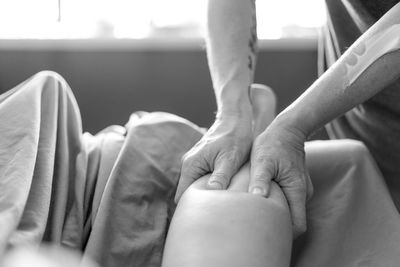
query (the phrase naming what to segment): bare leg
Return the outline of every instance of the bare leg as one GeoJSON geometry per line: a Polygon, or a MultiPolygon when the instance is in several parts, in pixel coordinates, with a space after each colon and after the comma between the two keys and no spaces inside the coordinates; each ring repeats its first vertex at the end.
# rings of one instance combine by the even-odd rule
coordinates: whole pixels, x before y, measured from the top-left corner
{"type": "MultiPolygon", "coordinates": [[[[243,192],[238,192],[240,185],[233,190],[221,191],[215,191],[205,190],[205,184],[208,177],[203,177],[194,184],[185,193],[178,206],[169,230],[162,266],[166,267],[209,266],[221,267],[248,266],[256,267],[277,266],[289,266],[292,238],[292,233],[289,210],[282,192],[276,184],[272,185],[271,196],[266,199],[243,192]]],[[[249,179],[249,169],[247,165],[235,177],[237,184],[249,179]]]]}

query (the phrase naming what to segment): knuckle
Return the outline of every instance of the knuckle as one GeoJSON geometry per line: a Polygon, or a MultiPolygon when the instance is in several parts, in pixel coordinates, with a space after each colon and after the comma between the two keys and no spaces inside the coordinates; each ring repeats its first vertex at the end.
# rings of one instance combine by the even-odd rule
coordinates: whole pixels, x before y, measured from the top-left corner
{"type": "Polygon", "coordinates": [[[285,176],[280,183],[283,183],[285,186],[293,188],[298,190],[302,190],[306,188],[306,181],[300,175],[296,173],[291,173],[293,174],[289,174],[286,178],[285,176]]]}
{"type": "Polygon", "coordinates": [[[198,157],[190,157],[183,161],[181,168],[181,174],[184,174],[189,175],[193,173],[202,173],[206,171],[207,171],[207,164],[202,160],[198,157]]]}
{"type": "Polygon", "coordinates": [[[185,154],[182,158],[182,167],[181,165],[182,170],[185,170],[189,168],[192,164],[192,162],[193,158],[189,156],[185,156],[185,154]]]}
{"type": "Polygon", "coordinates": [[[295,182],[291,184],[283,184],[283,186],[280,182],[280,185],[285,193],[287,197],[287,199],[291,206],[294,206],[299,208],[303,206],[304,205],[307,198],[307,189],[305,185],[300,181],[301,182],[295,182]],[[298,183],[300,185],[295,185],[298,183]]]}
{"type": "Polygon", "coordinates": [[[181,158],[181,163],[184,167],[186,165],[189,160],[189,158],[187,154],[184,154],[181,158]]]}
{"type": "Polygon", "coordinates": [[[229,179],[228,175],[222,172],[215,172],[215,174],[214,172],[210,178],[210,181],[217,181],[223,184],[224,185],[228,184],[229,183],[229,179]]]}
{"type": "Polygon", "coordinates": [[[194,159],[194,155],[195,155],[197,154],[193,152],[193,148],[191,149],[184,154],[183,155],[181,158],[181,160],[183,163],[188,162],[190,162],[193,157],[194,159]]]}
{"type": "Polygon", "coordinates": [[[257,148],[254,152],[253,161],[257,163],[257,164],[261,164],[265,165],[266,164],[270,164],[271,160],[271,156],[270,158],[265,151],[260,150],[257,148]]]}
{"type": "Polygon", "coordinates": [[[277,164],[280,160],[274,153],[267,148],[260,146],[253,146],[252,155],[252,162],[254,162],[257,164],[265,165],[266,166],[273,165],[277,165],[277,164]]]}
{"type": "Polygon", "coordinates": [[[243,157],[242,152],[238,149],[233,149],[229,151],[221,154],[221,159],[230,165],[235,167],[239,165],[242,162],[240,162],[243,157]]]}
{"type": "Polygon", "coordinates": [[[266,174],[265,173],[262,173],[254,175],[253,182],[254,183],[266,183],[268,180],[268,178],[266,174]]]}
{"type": "Polygon", "coordinates": [[[297,184],[296,184],[293,186],[297,189],[296,190],[300,195],[301,196],[306,196],[307,194],[307,187],[305,181],[301,179],[296,179],[298,180],[297,184]]]}

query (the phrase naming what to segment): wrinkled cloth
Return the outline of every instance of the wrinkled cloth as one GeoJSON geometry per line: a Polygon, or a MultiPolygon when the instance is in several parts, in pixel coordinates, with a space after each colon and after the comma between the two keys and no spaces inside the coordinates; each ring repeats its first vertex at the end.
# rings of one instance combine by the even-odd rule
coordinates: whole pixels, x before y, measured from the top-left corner
{"type": "Polygon", "coordinates": [[[173,199],[179,176],[181,157],[201,136],[200,129],[186,120],[167,113],[133,113],[125,127],[112,126],[94,136],[87,133],[82,135],[81,121],[78,107],[69,87],[59,75],[51,72],[41,72],[0,97],[0,240],[1,252],[10,247],[30,244],[34,245],[46,241],[81,250],[88,256],[103,266],[159,266],[168,223],[175,207],[173,199]]]}
{"type": "Polygon", "coordinates": [[[292,261],[292,266],[301,267],[321,266],[328,267],[340,267],[369,266],[392,267],[399,266],[400,260],[400,217],[389,192],[380,170],[365,145],[359,141],[344,139],[345,140],[313,141],[305,145],[307,167],[314,187],[314,195],[307,203],[307,232],[294,242],[292,261]]]}
{"type": "MultiPolygon", "coordinates": [[[[59,75],[51,72],[41,72],[0,97],[0,252],[24,245],[38,245],[47,242],[78,250],[104,267],[131,266],[151,267],[160,266],[165,237],[175,206],[173,199],[179,176],[182,155],[202,137],[202,130],[185,119],[166,113],[135,112],[125,126],[111,126],[95,135],[82,132],[79,109],[68,85],[59,75]]],[[[314,195],[307,207],[308,232],[294,243],[292,266],[397,266],[400,261],[400,219],[378,167],[366,148],[362,143],[350,140],[316,141],[306,144],[306,161],[314,187],[314,195]]]]}

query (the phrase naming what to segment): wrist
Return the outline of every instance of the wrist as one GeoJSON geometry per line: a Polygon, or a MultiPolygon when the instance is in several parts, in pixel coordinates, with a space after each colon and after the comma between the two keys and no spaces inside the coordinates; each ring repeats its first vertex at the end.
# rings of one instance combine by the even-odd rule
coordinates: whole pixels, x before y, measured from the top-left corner
{"type": "Polygon", "coordinates": [[[289,113],[291,112],[282,112],[277,116],[271,124],[270,127],[275,128],[273,129],[278,129],[278,132],[287,132],[291,134],[301,141],[306,141],[309,136],[310,136],[312,132],[303,124],[301,119],[299,119],[296,115],[292,114],[289,113]]]}
{"type": "Polygon", "coordinates": [[[250,122],[252,118],[252,107],[249,101],[243,100],[242,101],[226,102],[220,104],[217,111],[216,116],[217,119],[248,119],[250,122]]]}
{"type": "Polygon", "coordinates": [[[217,118],[222,117],[252,117],[252,107],[249,96],[249,91],[248,87],[244,84],[237,84],[235,85],[231,85],[221,89],[217,91],[217,103],[218,109],[217,114],[217,118]]]}

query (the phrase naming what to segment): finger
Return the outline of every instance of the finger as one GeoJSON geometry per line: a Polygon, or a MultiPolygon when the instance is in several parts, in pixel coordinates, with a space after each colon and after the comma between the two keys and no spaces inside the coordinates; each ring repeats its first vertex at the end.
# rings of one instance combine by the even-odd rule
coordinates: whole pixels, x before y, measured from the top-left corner
{"type": "Polygon", "coordinates": [[[261,84],[252,84],[250,90],[250,99],[252,104],[254,120],[253,122],[254,132],[254,137],[258,136],[262,132],[266,129],[266,128],[272,121],[275,117],[276,113],[276,98],[275,94],[271,88],[261,84]]]}
{"type": "Polygon", "coordinates": [[[264,197],[268,197],[270,191],[271,181],[275,175],[275,169],[271,161],[261,158],[255,154],[251,161],[251,167],[249,188],[249,192],[255,194],[260,195],[264,197]]]}
{"type": "Polygon", "coordinates": [[[205,168],[201,166],[206,166],[208,165],[204,162],[202,165],[203,160],[200,160],[199,158],[196,158],[192,159],[184,160],[184,161],[181,168],[181,173],[178,184],[177,189],[175,196],[175,203],[179,203],[178,202],[183,194],[186,190],[191,184],[202,176],[206,174],[207,174],[206,168],[205,168]]]}
{"type": "Polygon", "coordinates": [[[306,226],[306,182],[300,178],[302,176],[298,176],[288,179],[293,179],[291,183],[285,184],[279,183],[284,193],[288,203],[292,219],[294,236],[296,238],[301,234],[305,232],[307,227],[306,226]]]}
{"type": "Polygon", "coordinates": [[[239,159],[240,157],[234,151],[227,153],[222,157],[215,162],[214,170],[208,181],[207,186],[208,189],[216,190],[220,190],[227,189],[233,176],[233,175],[237,173],[242,164],[239,159]]]}

